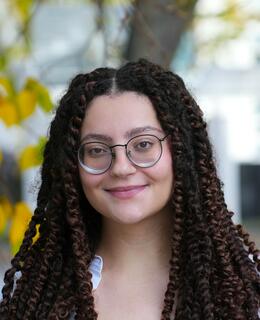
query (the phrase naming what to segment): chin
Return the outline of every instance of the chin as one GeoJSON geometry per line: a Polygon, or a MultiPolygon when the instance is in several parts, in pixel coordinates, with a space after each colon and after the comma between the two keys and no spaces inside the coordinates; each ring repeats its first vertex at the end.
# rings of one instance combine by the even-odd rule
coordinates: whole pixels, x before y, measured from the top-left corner
{"type": "Polygon", "coordinates": [[[106,219],[112,220],[120,224],[131,225],[137,224],[140,223],[150,217],[152,215],[146,215],[143,210],[126,210],[128,211],[121,209],[123,210],[115,211],[114,209],[113,213],[109,214],[102,215],[106,217],[106,219]]]}
{"type": "Polygon", "coordinates": [[[118,219],[114,221],[118,223],[118,224],[130,226],[137,225],[141,223],[141,222],[145,220],[145,218],[143,219],[137,219],[130,217],[128,218],[130,219],[118,219]]]}
{"type": "Polygon", "coordinates": [[[125,225],[135,225],[140,223],[145,220],[145,217],[140,217],[130,216],[132,217],[127,217],[124,219],[119,219],[118,222],[125,225]]]}

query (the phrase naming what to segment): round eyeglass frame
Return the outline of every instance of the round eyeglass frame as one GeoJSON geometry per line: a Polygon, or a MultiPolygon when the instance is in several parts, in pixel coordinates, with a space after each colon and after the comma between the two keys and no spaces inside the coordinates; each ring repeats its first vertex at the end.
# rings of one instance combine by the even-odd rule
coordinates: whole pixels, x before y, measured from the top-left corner
{"type": "Polygon", "coordinates": [[[80,152],[81,148],[87,144],[95,143],[97,141],[87,142],[80,145],[77,154],[79,163],[82,168],[88,173],[96,175],[102,174],[109,170],[112,164],[113,160],[116,156],[115,152],[113,152],[113,148],[118,147],[116,146],[124,147],[126,155],[129,161],[134,165],[141,168],[149,168],[155,165],[160,159],[162,155],[163,149],[162,142],[171,134],[167,134],[162,138],[160,138],[152,134],[143,134],[132,137],[131,140],[130,138],[126,144],[117,144],[110,146],[105,143],[101,142],[97,142],[106,146],[110,149],[111,155],[111,159],[110,163],[107,168],[100,170],[102,169],[94,169],[89,167],[82,163],[81,159],[80,158],[80,152]],[[145,165],[141,165],[134,162],[130,157],[129,152],[127,152],[127,147],[130,142],[134,139],[143,136],[151,136],[156,138],[160,143],[160,155],[159,155],[157,160],[151,164],[145,165]]]}

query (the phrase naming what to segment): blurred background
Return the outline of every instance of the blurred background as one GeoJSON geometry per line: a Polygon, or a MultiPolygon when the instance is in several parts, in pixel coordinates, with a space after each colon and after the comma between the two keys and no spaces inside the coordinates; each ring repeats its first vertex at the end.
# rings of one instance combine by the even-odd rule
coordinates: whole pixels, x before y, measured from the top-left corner
{"type": "Polygon", "coordinates": [[[53,116],[56,104],[64,92],[70,79],[77,73],[86,72],[101,66],[117,66],[127,61],[145,57],[166,67],[181,75],[203,111],[209,127],[219,174],[223,182],[226,199],[229,209],[235,212],[234,223],[243,223],[255,242],[260,247],[260,36],[260,0],[232,0],[120,0],[0,0],[0,278],[2,282],[4,271],[9,264],[10,257],[18,250],[27,225],[35,206],[37,191],[40,182],[39,169],[42,159],[42,150],[45,143],[49,124],[53,116]]]}

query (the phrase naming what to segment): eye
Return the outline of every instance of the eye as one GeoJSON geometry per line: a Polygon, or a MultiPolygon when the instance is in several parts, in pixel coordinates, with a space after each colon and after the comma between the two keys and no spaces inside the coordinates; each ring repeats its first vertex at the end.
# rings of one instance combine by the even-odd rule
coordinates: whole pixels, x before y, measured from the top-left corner
{"type": "Polygon", "coordinates": [[[101,148],[92,148],[88,150],[88,154],[98,154],[96,155],[104,153],[105,151],[101,148]]]}
{"type": "Polygon", "coordinates": [[[144,141],[139,141],[139,142],[134,145],[136,146],[134,146],[136,151],[145,151],[149,150],[153,147],[154,143],[152,141],[146,140],[142,140],[144,141]]]}
{"type": "Polygon", "coordinates": [[[102,157],[108,155],[110,152],[110,150],[104,146],[100,145],[93,146],[89,145],[86,145],[85,148],[85,156],[94,158],[102,157]]]}

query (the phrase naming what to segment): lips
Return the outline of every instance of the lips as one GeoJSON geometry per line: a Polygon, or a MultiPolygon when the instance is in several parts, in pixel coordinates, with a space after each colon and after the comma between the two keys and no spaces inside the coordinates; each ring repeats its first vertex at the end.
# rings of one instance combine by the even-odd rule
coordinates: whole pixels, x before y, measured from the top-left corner
{"type": "Polygon", "coordinates": [[[124,186],[107,189],[105,191],[107,192],[114,197],[121,199],[128,199],[133,197],[143,191],[147,186],[148,185],[135,185],[131,186],[124,186]]]}

